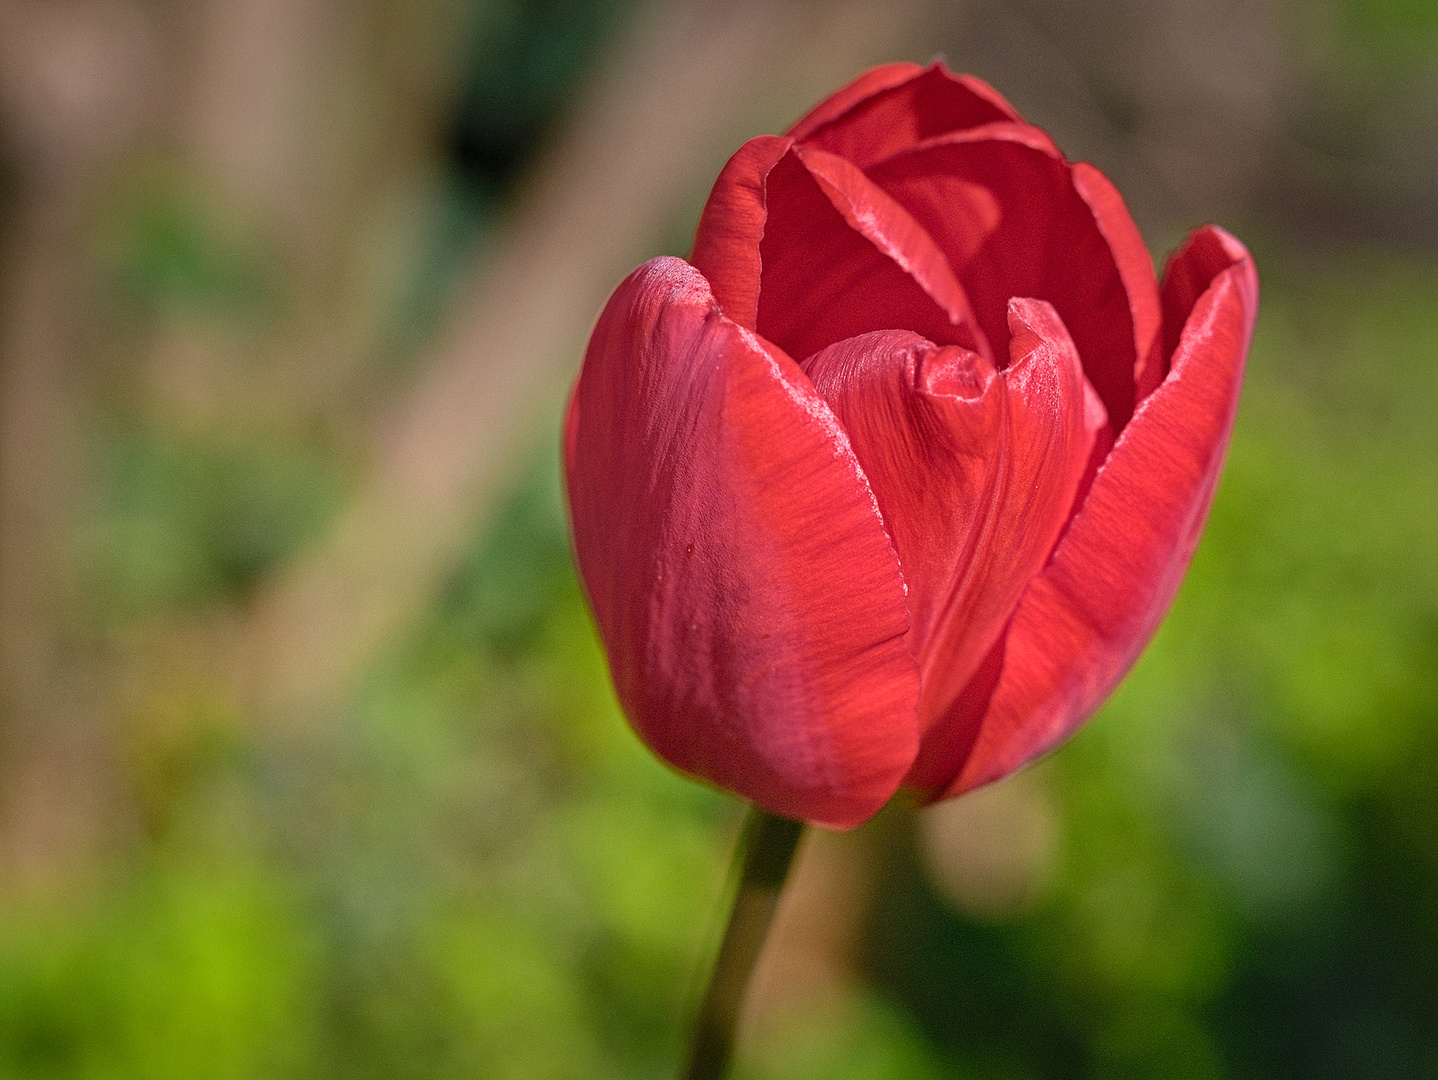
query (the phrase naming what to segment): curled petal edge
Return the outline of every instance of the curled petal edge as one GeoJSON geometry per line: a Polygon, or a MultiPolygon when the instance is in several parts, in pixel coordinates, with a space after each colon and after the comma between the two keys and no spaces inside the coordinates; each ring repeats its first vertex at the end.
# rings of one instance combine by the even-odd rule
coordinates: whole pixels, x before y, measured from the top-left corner
{"type": "Polygon", "coordinates": [[[1119,438],[1046,570],[1028,586],[995,661],[998,670],[974,746],[958,775],[937,797],[950,797],[1000,778],[1056,746],[1099,706],[1131,666],[1168,609],[1198,541],[1220,473],[1237,406],[1244,364],[1258,309],[1258,280],[1251,257],[1235,238],[1211,226],[1196,232],[1171,262],[1166,280],[1201,270],[1213,275],[1185,319],[1166,380],[1143,402],[1119,438]],[[1215,259],[1216,248],[1231,262],[1221,270],[1215,259]]]}
{"type": "Polygon", "coordinates": [[[705,276],[720,308],[738,324],[752,331],[757,322],[762,271],[759,252],[767,218],[765,187],[768,174],[793,145],[792,139],[761,135],[748,141],[732,156],[721,171],[704,206],[696,232],[690,261],[705,276]]]}

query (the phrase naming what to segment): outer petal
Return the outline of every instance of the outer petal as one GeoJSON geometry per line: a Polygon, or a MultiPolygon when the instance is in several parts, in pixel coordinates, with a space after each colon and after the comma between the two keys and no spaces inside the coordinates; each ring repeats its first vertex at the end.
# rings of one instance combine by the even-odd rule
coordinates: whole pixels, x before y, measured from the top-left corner
{"type": "MultiPolygon", "coordinates": [[[[1012,363],[1002,373],[973,352],[939,347],[906,332],[868,334],[829,347],[807,361],[804,368],[848,432],[854,451],[873,487],[909,585],[909,649],[919,660],[921,678],[920,729],[923,733],[950,710],[1005,627],[1028,582],[1043,567],[1068,520],[1093,441],[1085,399],[1087,387],[1073,344],[1051,307],[1041,301],[1015,300],[1010,309],[1012,363]]],[[[918,788],[944,784],[954,775],[951,758],[926,761],[922,753],[917,773],[906,782],[918,788]]]]}
{"type": "Polygon", "coordinates": [[[669,763],[740,793],[780,814],[843,827],[867,819],[893,794],[916,754],[917,670],[902,641],[908,625],[902,577],[871,492],[838,422],[791,360],[721,314],[702,275],[679,259],[656,259],[621,284],[598,321],[571,401],[566,430],[566,471],[577,558],[604,641],[619,700],[641,736],[669,763]]]}
{"type": "Polygon", "coordinates": [[[746,144],[721,174],[701,220],[694,247],[694,264],[712,281],[722,310],[742,326],[756,331],[799,359],[833,342],[868,331],[904,327],[937,341],[987,350],[964,293],[942,252],[912,217],[849,162],[821,150],[790,146],[783,140],[768,137],[746,144]]]}
{"type": "Polygon", "coordinates": [[[953,263],[982,328],[993,341],[1002,332],[1009,299],[1018,295],[1050,301],[1074,339],[1087,375],[1103,401],[1115,432],[1119,432],[1133,412],[1138,361],[1134,314],[1148,319],[1151,308],[1137,285],[1131,295],[1126,280],[1138,278],[1128,237],[1096,185],[1085,184],[1103,216],[1096,221],[1095,208],[1076,188],[1071,168],[1043,133],[1025,124],[997,124],[928,141],[872,166],[868,174],[923,225],[953,263]]]}
{"type": "Polygon", "coordinates": [[[898,151],[935,136],[1001,121],[1021,122],[1021,117],[992,87],[974,76],[953,74],[939,61],[923,69],[908,65],[891,65],[871,71],[822,103],[792,127],[789,136],[843,156],[863,168],[898,151]]]}
{"type": "Polygon", "coordinates": [[[1169,265],[1164,294],[1175,299],[1170,311],[1177,319],[1180,295],[1194,295],[1194,282],[1209,281],[1185,319],[1168,378],[1141,406],[1120,438],[1050,563],[1021,600],[993,671],[993,687],[973,751],[945,795],[956,794],[1005,775],[1060,742],[1103,701],[1131,665],[1167,610],[1198,540],[1223,461],[1237,403],[1246,353],[1257,313],[1258,285],[1253,263],[1241,243],[1211,226],[1195,234],[1169,265]]]}

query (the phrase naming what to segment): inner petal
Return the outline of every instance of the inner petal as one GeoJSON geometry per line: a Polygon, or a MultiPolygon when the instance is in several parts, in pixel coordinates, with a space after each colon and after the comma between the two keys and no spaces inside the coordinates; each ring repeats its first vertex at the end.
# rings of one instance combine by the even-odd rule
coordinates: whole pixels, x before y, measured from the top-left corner
{"type": "Polygon", "coordinates": [[[872,331],[902,328],[940,344],[959,345],[985,354],[989,348],[970,311],[966,296],[947,260],[927,232],[909,214],[852,165],[824,151],[793,151],[784,155],[767,174],[764,191],[766,217],[759,250],[762,273],[756,320],[757,331],[796,358],[806,357],[835,342],[872,331]]]}
{"type": "Polygon", "coordinates": [[[947,132],[968,129],[989,123],[1020,120],[1019,116],[999,94],[981,80],[969,75],[955,75],[939,62],[915,72],[911,78],[885,88],[835,116],[830,109],[808,115],[790,130],[791,137],[810,142],[865,167],[906,147],[947,132]]]}
{"type": "Polygon", "coordinates": [[[1010,309],[1010,364],[1002,371],[973,351],[935,344],[909,332],[874,332],[833,344],[807,360],[803,368],[843,425],[874,492],[903,569],[912,621],[906,641],[921,670],[920,725],[924,734],[942,723],[1002,632],[1029,580],[1043,567],[1067,523],[1098,425],[1107,421],[1085,379],[1073,343],[1051,306],[1040,301],[1015,300],[1010,309]]]}
{"type": "Polygon", "coordinates": [[[1072,334],[1088,377],[1104,402],[1115,434],[1127,423],[1135,404],[1135,373],[1139,366],[1133,307],[1114,252],[1095,219],[1095,211],[1076,190],[1071,168],[1041,131],[1021,124],[993,124],[981,129],[940,137],[870,167],[869,175],[921,223],[948,257],[972,302],[978,320],[993,341],[1000,339],[1010,297],[1036,297],[1051,302],[1072,334]]]}

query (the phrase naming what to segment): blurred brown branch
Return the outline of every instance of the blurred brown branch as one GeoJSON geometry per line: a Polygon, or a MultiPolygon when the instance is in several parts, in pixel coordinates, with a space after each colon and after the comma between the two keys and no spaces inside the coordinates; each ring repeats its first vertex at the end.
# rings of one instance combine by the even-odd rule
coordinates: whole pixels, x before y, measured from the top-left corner
{"type": "MultiPolygon", "coordinates": [[[[399,5],[357,5],[318,0],[219,0],[193,5],[142,5],[125,0],[0,0],[0,151],[14,181],[0,222],[0,607],[0,870],[18,879],[60,878],[126,818],[115,797],[128,786],[116,773],[116,704],[108,682],[115,644],[96,640],[102,630],[85,624],[75,540],[77,500],[91,493],[77,419],[95,404],[97,368],[119,370],[128,393],[167,424],[237,426],[271,412],[288,423],[371,352],[385,314],[355,300],[353,266],[386,199],[430,165],[426,122],[448,97],[442,48],[445,0],[399,5]],[[215,212],[275,249],[294,302],[273,332],[248,336],[218,331],[188,313],[159,307],[150,318],[119,327],[98,286],[97,218],[123,218],[137,209],[115,195],[147,161],[200,190],[215,212]]],[[[163,671],[173,669],[172,635],[139,646],[170,655],[160,661],[121,657],[122,664],[163,671]]],[[[206,643],[225,648],[224,631],[206,643]]]]}
{"type": "Polygon", "coordinates": [[[152,52],[148,29],[137,9],[123,0],[52,4],[13,0],[0,5],[0,134],[17,179],[0,251],[0,757],[0,879],[7,888],[52,883],[88,858],[97,841],[109,788],[108,731],[69,646],[76,630],[69,620],[74,586],[68,539],[77,488],[76,356],[89,326],[90,294],[85,249],[86,206],[94,176],[135,134],[145,118],[152,52]]]}

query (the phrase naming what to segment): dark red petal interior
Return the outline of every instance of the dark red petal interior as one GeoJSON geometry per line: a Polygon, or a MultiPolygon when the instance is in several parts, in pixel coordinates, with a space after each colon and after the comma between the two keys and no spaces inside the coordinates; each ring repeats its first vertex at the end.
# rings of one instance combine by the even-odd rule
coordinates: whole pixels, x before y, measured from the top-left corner
{"type": "Polygon", "coordinates": [[[1159,384],[1166,373],[1167,353],[1162,350],[1162,311],[1152,257],[1117,188],[1094,166],[1081,161],[1071,166],[1074,187],[1093,213],[1096,224],[1109,246],[1129,300],[1135,340],[1135,402],[1141,402],[1159,384]]]}
{"type": "Polygon", "coordinates": [[[903,328],[942,344],[982,347],[969,316],[968,301],[939,249],[912,217],[853,167],[829,154],[789,152],[769,171],[765,189],[767,217],[759,249],[762,272],[756,329],[795,358],[803,358],[836,341],[875,330],[903,328]]]}
{"type": "Polygon", "coordinates": [[[1043,135],[1027,125],[999,124],[926,143],[875,165],[868,174],[914,216],[947,255],[969,297],[979,323],[991,340],[1003,340],[1008,301],[1015,296],[1040,298],[1052,303],[1076,344],[1088,378],[1101,397],[1115,431],[1121,430],[1133,412],[1137,361],[1133,310],[1115,255],[1090,208],[1075,188],[1069,166],[1043,135]]]}

